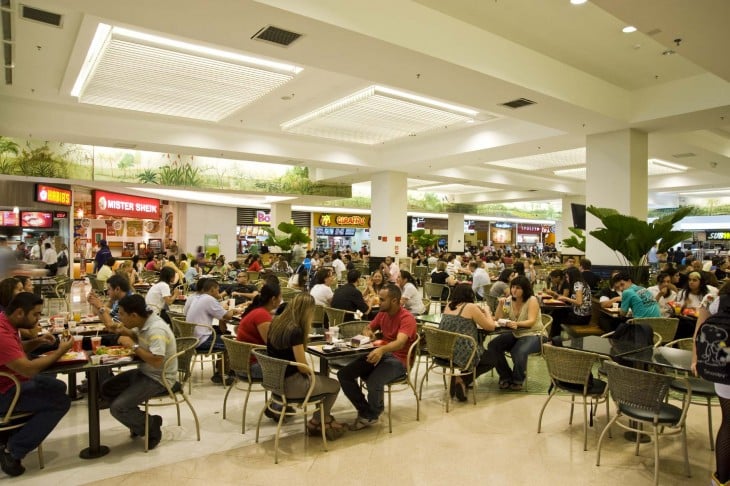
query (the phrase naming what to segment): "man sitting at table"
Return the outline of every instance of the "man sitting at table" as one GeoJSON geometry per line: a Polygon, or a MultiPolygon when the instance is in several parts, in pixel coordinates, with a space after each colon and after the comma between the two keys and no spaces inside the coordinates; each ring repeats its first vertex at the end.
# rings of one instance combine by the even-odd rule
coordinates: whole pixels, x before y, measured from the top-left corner
{"type": "Polygon", "coordinates": [[[669,302],[677,300],[677,289],[672,282],[672,275],[668,272],[660,272],[657,276],[657,285],[648,288],[647,290],[652,293],[659,306],[662,317],[672,317],[674,314],[674,310],[670,307],[669,302]]]}
{"type": "Polygon", "coordinates": [[[482,268],[481,261],[476,260],[472,260],[468,266],[472,276],[472,288],[478,300],[484,300],[484,286],[491,284],[491,280],[488,274],[484,268],[482,268]]]}
{"type": "MultiPolygon", "coordinates": [[[[108,320],[116,319],[118,316],[119,301],[124,297],[133,294],[129,282],[124,276],[114,274],[106,281],[107,293],[109,297],[109,301],[108,312],[103,314],[111,319],[108,320]]],[[[94,308],[96,314],[100,314],[99,310],[103,307],[105,307],[98,295],[92,291],[87,298],[88,303],[94,308]]],[[[99,318],[106,324],[102,316],[99,318]]]]}
{"type": "Polygon", "coordinates": [[[614,279],[615,276],[621,272],[618,270],[613,270],[611,273],[610,286],[602,289],[598,295],[601,308],[612,308],[614,303],[620,304],[622,300],[620,286],[620,282],[614,279]]]}
{"type": "MultiPolygon", "coordinates": [[[[201,352],[208,352],[211,348],[215,351],[224,351],[224,363],[229,362],[225,353],[226,348],[221,336],[228,333],[225,322],[232,318],[235,308],[227,309],[220,303],[219,284],[215,279],[205,278],[198,286],[196,294],[187,299],[184,309],[185,318],[187,322],[201,325],[195,327],[194,334],[198,341],[197,349],[201,352]],[[213,329],[213,319],[217,319],[219,323],[214,342],[213,329]]],[[[216,363],[216,372],[210,380],[218,384],[223,384],[221,363],[219,359],[216,363]]],[[[231,376],[225,380],[227,385],[233,382],[234,378],[231,376]]]]}
{"type": "MultiPolygon", "coordinates": [[[[125,371],[104,382],[101,388],[101,395],[110,405],[110,411],[113,417],[130,429],[132,437],[143,436],[145,431],[145,413],[138,407],[148,399],[166,391],[162,381],[163,371],[169,384],[177,383],[177,361],[173,360],[168,369],[163,369],[165,361],[177,353],[176,341],[169,326],[155,312],[148,308],[143,297],[135,294],[123,297],[119,302],[119,315],[122,325],[114,328],[115,332],[119,333],[118,344],[131,348],[135,356],[142,361],[138,368],[125,371]]],[[[154,449],[160,442],[162,435],[161,428],[163,420],[161,416],[153,415],[149,417],[149,432],[148,443],[149,449],[154,449]]]]}
{"type": "Polygon", "coordinates": [[[356,286],[362,274],[359,271],[354,269],[347,272],[347,284],[340,286],[334,291],[331,303],[331,307],[338,309],[342,309],[350,312],[346,313],[344,317],[345,322],[355,320],[354,312],[359,311],[366,316],[370,313],[371,307],[370,301],[366,302],[361,291],[356,286]]]}
{"type": "Polygon", "coordinates": [[[373,339],[375,331],[380,330],[385,344],[375,348],[368,354],[359,358],[339,371],[338,376],[342,390],[358,411],[358,416],[350,430],[358,430],[376,424],[379,416],[384,409],[384,388],[387,383],[406,373],[408,349],[416,337],[417,328],[414,316],[400,305],[401,293],[399,286],[389,284],[379,292],[380,304],[380,311],[374,320],[363,329],[363,334],[373,339]],[[367,385],[368,395],[366,400],[357,379],[364,380],[367,385]]]}
{"type": "Polygon", "coordinates": [[[236,306],[254,299],[259,293],[255,285],[249,284],[249,277],[246,271],[242,271],[237,274],[236,279],[236,283],[228,286],[224,290],[221,294],[221,297],[225,298],[229,296],[235,299],[236,306]]]}
{"type": "MultiPolygon", "coordinates": [[[[3,471],[10,476],[20,476],[25,470],[21,463],[26,454],[37,448],[55,427],[70,408],[70,400],[66,394],[66,387],[65,383],[51,376],[38,374],[43,370],[57,361],[73,346],[72,337],[61,338],[58,348],[31,361],[26,354],[42,344],[55,344],[55,338],[50,334],[44,334],[39,337],[21,342],[18,333],[19,329],[31,329],[37,326],[42,310],[43,301],[40,297],[28,292],[23,292],[16,295],[0,315],[0,371],[15,375],[20,382],[21,392],[15,410],[33,413],[32,417],[21,427],[0,435],[0,465],[3,471]]],[[[8,378],[0,376],[0,411],[3,415],[9,408],[15,393],[14,383],[8,378]]]]}
{"type": "Polygon", "coordinates": [[[661,317],[659,307],[653,295],[647,289],[634,284],[630,276],[625,272],[619,272],[612,278],[612,283],[617,283],[621,293],[621,314],[626,315],[631,310],[634,318],[655,317],[661,317]]]}

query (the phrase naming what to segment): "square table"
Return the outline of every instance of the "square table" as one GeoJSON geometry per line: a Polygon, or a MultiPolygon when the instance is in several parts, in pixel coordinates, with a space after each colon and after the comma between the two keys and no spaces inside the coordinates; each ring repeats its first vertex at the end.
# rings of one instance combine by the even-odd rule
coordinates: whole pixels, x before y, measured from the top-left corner
{"type": "Polygon", "coordinates": [[[638,364],[655,366],[687,372],[691,372],[692,351],[664,346],[654,348],[647,348],[623,355],[622,359],[638,364]]]}
{"type": "Polygon", "coordinates": [[[319,374],[325,375],[325,376],[329,374],[329,361],[352,358],[356,358],[363,355],[369,354],[374,348],[372,345],[368,346],[355,348],[347,347],[330,351],[325,351],[321,348],[325,345],[321,344],[311,344],[307,346],[306,352],[318,357],[320,361],[320,367],[319,374]]]}
{"type": "Polygon", "coordinates": [[[652,349],[654,346],[649,346],[644,343],[638,343],[595,336],[586,336],[567,340],[562,342],[563,347],[579,350],[614,358],[619,357],[623,357],[628,354],[648,349],[652,349]]]}

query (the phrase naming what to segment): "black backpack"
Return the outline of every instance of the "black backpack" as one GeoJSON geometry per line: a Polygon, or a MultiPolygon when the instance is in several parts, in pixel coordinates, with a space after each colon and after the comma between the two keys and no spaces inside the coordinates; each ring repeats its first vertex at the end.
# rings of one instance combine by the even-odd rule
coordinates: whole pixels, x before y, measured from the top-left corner
{"type": "Polygon", "coordinates": [[[704,379],[715,383],[730,384],[730,296],[721,296],[717,313],[709,317],[700,327],[695,338],[695,342],[697,358],[697,372],[704,379]]]}
{"type": "Polygon", "coordinates": [[[69,263],[68,258],[65,250],[61,252],[61,253],[57,260],[57,263],[58,267],[64,267],[68,266],[69,263]]]}

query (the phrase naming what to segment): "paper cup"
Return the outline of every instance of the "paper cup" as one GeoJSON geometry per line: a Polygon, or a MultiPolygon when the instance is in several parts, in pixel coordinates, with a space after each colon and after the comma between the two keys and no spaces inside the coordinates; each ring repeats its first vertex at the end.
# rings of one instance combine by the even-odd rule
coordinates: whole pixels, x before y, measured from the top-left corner
{"type": "Polygon", "coordinates": [[[229,300],[229,310],[234,309],[236,305],[235,300],[236,299],[232,298],[230,299],[229,300]]]}
{"type": "Polygon", "coordinates": [[[339,327],[335,326],[330,326],[329,329],[332,338],[332,342],[336,342],[339,338],[339,327]]]}
{"type": "Polygon", "coordinates": [[[75,352],[79,352],[83,351],[83,336],[76,335],[74,336],[73,351],[75,352]]]}
{"type": "Polygon", "coordinates": [[[99,347],[101,346],[101,342],[102,340],[101,336],[93,336],[95,337],[91,337],[91,341],[92,351],[96,352],[99,347]]]}
{"type": "Polygon", "coordinates": [[[90,356],[91,364],[93,365],[97,365],[101,364],[102,358],[102,356],[101,355],[97,355],[93,354],[90,356]]]}
{"type": "Polygon", "coordinates": [[[619,308],[619,304],[615,302],[611,304],[613,309],[617,309],[619,308]]]}

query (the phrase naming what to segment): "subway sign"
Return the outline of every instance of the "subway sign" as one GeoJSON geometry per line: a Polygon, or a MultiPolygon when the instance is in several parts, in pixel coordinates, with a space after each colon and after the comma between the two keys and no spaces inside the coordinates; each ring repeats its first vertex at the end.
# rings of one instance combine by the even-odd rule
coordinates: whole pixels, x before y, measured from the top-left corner
{"type": "Polygon", "coordinates": [[[38,202],[57,205],[71,206],[72,191],[67,189],[41,184],[36,184],[35,199],[38,202]]]}
{"type": "Polygon", "coordinates": [[[730,240],[730,231],[715,231],[711,232],[706,232],[706,239],[709,240],[730,240]]]}
{"type": "Polygon", "coordinates": [[[93,192],[94,210],[94,214],[98,215],[124,217],[143,219],[160,219],[160,201],[157,199],[133,196],[95,190],[93,192]]]}

